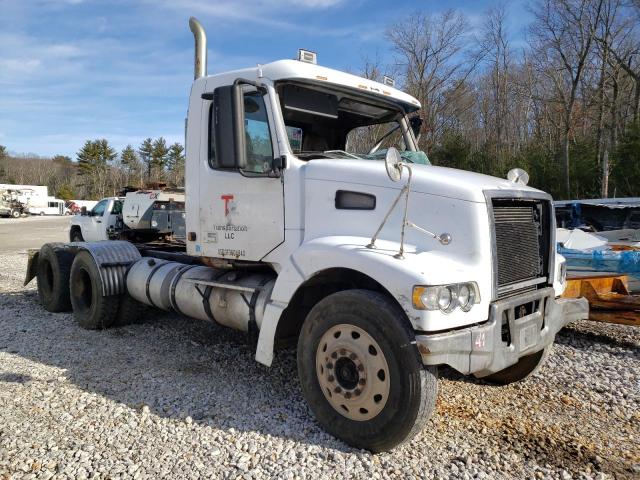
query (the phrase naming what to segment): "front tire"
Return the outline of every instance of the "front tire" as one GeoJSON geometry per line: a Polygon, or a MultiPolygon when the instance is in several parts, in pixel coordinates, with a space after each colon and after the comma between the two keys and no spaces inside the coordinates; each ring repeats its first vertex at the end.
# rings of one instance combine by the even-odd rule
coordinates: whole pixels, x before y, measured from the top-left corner
{"type": "Polygon", "coordinates": [[[73,228],[70,233],[70,241],[73,242],[83,242],[84,240],[83,236],[79,228],[73,228]]]}
{"type": "Polygon", "coordinates": [[[517,382],[523,381],[537,372],[546,361],[551,352],[553,343],[538,352],[523,357],[515,364],[503,370],[482,378],[482,380],[498,385],[506,385],[517,382]]]}
{"type": "Polygon", "coordinates": [[[381,293],[365,290],[349,290],[330,295],[315,305],[305,320],[298,342],[298,371],[303,392],[317,420],[328,432],[355,447],[377,452],[386,451],[409,440],[421,430],[433,412],[437,395],[437,368],[423,366],[418,352],[413,343],[415,336],[403,311],[381,293]]]}
{"type": "Polygon", "coordinates": [[[20,212],[17,210],[12,210],[11,215],[14,218],[20,218],[20,212]]]}

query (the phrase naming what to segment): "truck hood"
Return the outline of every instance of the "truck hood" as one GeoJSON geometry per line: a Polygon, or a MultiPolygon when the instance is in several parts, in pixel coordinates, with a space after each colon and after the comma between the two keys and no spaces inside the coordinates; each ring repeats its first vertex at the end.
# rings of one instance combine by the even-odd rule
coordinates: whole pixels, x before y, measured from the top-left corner
{"type": "MultiPolygon", "coordinates": [[[[483,191],[488,190],[501,190],[543,193],[533,188],[517,184],[508,180],[462,170],[443,167],[412,164],[413,177],[411,191],[420,193],[467,201],[485,203],[485,197],[483,191]]],[[[406,183],[408,172],[403,170],[402,179],[398,182],[392,182],[387,176],[384,162],[375,160],[345,159],[317,159],[309,161],[306,167],[306,178],[316,180],[348,183],[355,185],[383,187],[397,189],[401,189],[406,183]]]]}

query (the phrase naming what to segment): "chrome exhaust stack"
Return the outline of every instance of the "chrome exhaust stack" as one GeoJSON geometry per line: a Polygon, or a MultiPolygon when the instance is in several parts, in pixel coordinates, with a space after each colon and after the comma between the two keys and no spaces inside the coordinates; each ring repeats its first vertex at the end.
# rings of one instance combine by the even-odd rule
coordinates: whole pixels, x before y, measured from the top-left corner
{"type": "Polygon", "coordinates": [[[207,75],[207,47],[206,34],[204,29],[198,20],[194,17],[190,17],[189,24],[190,29],[194,36],[195,44],[194,73],[194,80],[207,75]]]}

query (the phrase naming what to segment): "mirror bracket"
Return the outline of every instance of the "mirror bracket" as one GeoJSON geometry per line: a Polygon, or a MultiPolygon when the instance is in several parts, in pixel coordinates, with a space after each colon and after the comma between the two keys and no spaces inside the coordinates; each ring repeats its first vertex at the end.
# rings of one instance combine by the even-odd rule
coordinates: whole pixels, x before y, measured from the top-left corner
{"type": "Polygon", "coordinates": [[[286,155],[281,155],[283,156],[273,158],[271,165],[272,169],[269,176],[275,178],[280,178],[282,175],[282,171],[286,168],[287,164],[287,159],[286,155]]]}

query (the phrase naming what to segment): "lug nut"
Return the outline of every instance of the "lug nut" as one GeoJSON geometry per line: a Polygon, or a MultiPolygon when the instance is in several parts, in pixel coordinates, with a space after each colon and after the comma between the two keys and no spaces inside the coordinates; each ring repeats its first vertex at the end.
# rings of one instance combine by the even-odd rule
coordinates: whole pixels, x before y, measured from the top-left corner
{"type": "Polygon", "coordinates": [[[355,360],[357,357],[355,353],[351,353],[349,356],[349,357],[351,360],[355,360]]]}
{"type": "Polygon", "coordinates": [[[360,364],[359,364],[357,368],[359,372],[360,371],[364,371],[364,365],[360,364]]]}
{"type": "Polygon", "coordinates": [[[350,399],[352,395],[351,396],[351,392],[345,392],[344,396],[346,397],[344,398],[350,399]]]}
{"type": "Polygon", "coordinates": [[[361,390],[357,388],[354,390],[354,394],[357,396],[359,396],[361,394],[361,390]]]}
{"type": "Polygon", "coordinates": [[[333,369],[333,364],[330,362],[329,361],[326,365],[326,368],[329,369],[333,369]]]}
{"type": "Polygon", "coordinates": [[[337,386],[336,388],[335,386],[334,392],[336,393],[340,393],[342,391],[341,387],[337,386]]]}
{"type": "Polygon", "coordinates": [[[335,352],[334,351],[331,355],[332,358],[335,359],[337,358],[337,353],[335,352]]]}
{"type": "Polygon", "coordinates": [[[364,385],[366,384],[366,380],[365,378],[361,378],[358,383],[360,384],[358,385],[364,385]]]}
{"type": "Polygon", "coordinates": [[[329,382],[333,382],[335,379],[333,375],[329,375],[331,376],[328,376],[328,380],[329,382]]]}
{"type": "Polygon", "coordinates": [[[340,355],[342,356],[346,356],[346,352],[343,348],[341,351],[340,349],[340,355]]]}

